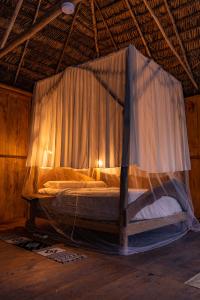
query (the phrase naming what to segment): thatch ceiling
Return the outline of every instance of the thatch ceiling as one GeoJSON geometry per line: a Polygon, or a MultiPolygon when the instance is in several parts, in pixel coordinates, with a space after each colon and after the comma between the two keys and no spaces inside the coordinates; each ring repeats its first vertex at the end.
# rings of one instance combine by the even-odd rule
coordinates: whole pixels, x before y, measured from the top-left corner
{"type": "MultiPolygon", "coordinates": [[[[92,12],[91,0],[82,0],[76,18],[62,14],[46,26],[39,32],[32,37],[24,51],[24,43],[16,48],[1,59],[0,60],[0,82],[16,86],[31,92],[36,81],[56,73],[56,71],[61,71],[68,66],[78,64],[95,58],[97,54],[95,43],[95,38],[94,21],[96,21],[97,39],[100,57],[109,53],[126,46],[131,43],[144,54],[148,56],[148,50],[152,58],[166,70],[172,74],[182,82],[185,95],[191,95],[199,93],[181,64],[170,48],[163,35],[154,20],[143,0],[95,0],[100,10],[94,5],[95,18],[92,12]],[[126,3],[128,2],[139,26],[137,27],[126,3]],[[71,30],[71,34],[64,51],[63,47],[71,30]],[[23,53],[20,70],[18,67],[23,53]],[[62,51],[64,55],[61,60],[62,51]],[[73,28],[70,29],[73,21],[73,28]],[[18,73],[16,78],[17,69],[18,73]]],[[[188,69],[199,87],[200,85],[200,0],[146,0],[158,19],[166,35],[188,69]],[[171,17],[165,3],[167,3],[171,13],[171,17]]],[[[32,26],[33,21],[39,0],[24,0],[14,25],[7,41],[6,45],[18,37],[20,33],[32,26]]],[[[16,6],[17,0],[0,0],[0,41],[2,39],[16,6]]],[[[54,0],[40,0],[41,3],[37,19],[38,20],[59,2],[54,0]]]]}

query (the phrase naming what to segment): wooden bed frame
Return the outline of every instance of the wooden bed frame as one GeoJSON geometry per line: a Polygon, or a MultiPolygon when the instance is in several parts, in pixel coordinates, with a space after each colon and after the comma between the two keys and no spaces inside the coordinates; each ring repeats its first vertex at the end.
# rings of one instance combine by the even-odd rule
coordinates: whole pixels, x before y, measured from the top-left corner
{"type": "MultiPolygon", "coordinates": [[[[167,217],[155,219],[133,222],[131,220],[135,214],[134,203],[128,204],[128,181],[129,165],[130,143],[130,121],[131,103],[133,103],[133,95],[131,81],[133,77],[133,72],[131,62],[132,61],[131,52],[128,47],[126,61],[126,76],[125,97],[124,104],[120,103],[123,107],[124,120],[123,121],[123,133],[121,173],[120,180],[120,196],[119,219],[115,222],[103,222],[78,218],[76,218],[76,226],[78,227],[119,234],[120,238],[120,244],[124,249],[126,251],[128,244],[128,237],[131,235],[166,226],[171,224],[175,224],[186,220],[186,214],[183,207],[183,212],[167,217]]],[[[24,197],[28,202],[30,206],[30,210],[29,217],[27,221],[27,228],[34,228],[35,224],[35,218],[38,217],[46,218],[46,217],[39,207],[39,200],[44,198],[49,199],[49,198],[53,199],[55,196],[36,194],[34,194],[27,197],[24,197]]],[[[74,223],[74,218],[67,216],[63,220],[63,223],[71,225],[74,223]]],[[[118,98],[114,100],[118,102],[118,98]]]]}
{"type": "MultiPolygon", "coordinates": [[[[184,212],[177,213],[167,217],[158,218],[146,220],[138,221],[130,221],[135,214],[134,202],[128,206],[127,210],[127,214],[126,225],[122,227],[119,220],[115,221],[99,221],[95,220],[76,217],[76,221],[75,226],[79,228],[89,229],[91,230],[115,234],[120,235],[120,244],[124,249],[125,252],[128,247],[128,237],[132,235],[155,229],[185,221],[186,219],[186,213],[184,212]],[[122,233],[123,235],[123,239],[121,239],[122,233]]],[[[32,231],[36,229],[36,218],[42,218],[48,220],[48,217],[45,213],[40,204],[40,200],[51,200],[55,199],[55,196],[38,194],[34,194],[32,195],[22,197],[29,203],[29,215],[26,224],[27,229],[32,231]]],[[[74,226],[74,217],[67,215],[59,217],[61,223],[65,225],[74,226]]]]}

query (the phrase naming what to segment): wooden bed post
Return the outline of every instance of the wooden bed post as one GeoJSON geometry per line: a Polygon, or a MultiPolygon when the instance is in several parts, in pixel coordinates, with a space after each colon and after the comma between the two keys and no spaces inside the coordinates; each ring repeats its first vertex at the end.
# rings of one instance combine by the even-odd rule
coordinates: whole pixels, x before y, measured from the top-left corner
{"type": "Polygon", "coordinates": [[[130,116],[131,108],[131,104],[133,100],[133,89],[132,85],[133,75],[133,70],[131,50],[130,45],[127,50],[126,56],[125,91],[124,111],[123,132],[122,155],[121,171],[120,182],[120,245],[125,249],[122,251],[126,252],[128,247],[127,219],[126,214],[128,203],[128,180],[129,166],[130,144],[130,123],[131,119],[130,116]]]}

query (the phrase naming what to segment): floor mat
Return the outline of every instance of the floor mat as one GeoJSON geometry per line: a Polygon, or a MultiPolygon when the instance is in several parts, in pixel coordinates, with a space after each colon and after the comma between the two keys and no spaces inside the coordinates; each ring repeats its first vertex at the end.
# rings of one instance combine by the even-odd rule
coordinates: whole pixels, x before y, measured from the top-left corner
{"type": "Polygon", "coordinates": [[[187,281],[184,283],[193,287],[199,288],[200,290],[200,273],[197,274],[193,277],[187,281]]]}
{"type": "Polygon", "coordinates": [[[21,236],[13,234],[7,234],[9,235],[2,234],[1,236],[0,234],[0,239],[8,243],[24,249],[30,251],[32,251],[47,258],[63,264],[65,264],[71,262],[78,261],[83,259],[87,257],[85,255],[76,253],[70,252],[63,248],[59,247],[55,245],[50,245],[46,242],[33,239],[30,238],[25,236],[21,236]]]}

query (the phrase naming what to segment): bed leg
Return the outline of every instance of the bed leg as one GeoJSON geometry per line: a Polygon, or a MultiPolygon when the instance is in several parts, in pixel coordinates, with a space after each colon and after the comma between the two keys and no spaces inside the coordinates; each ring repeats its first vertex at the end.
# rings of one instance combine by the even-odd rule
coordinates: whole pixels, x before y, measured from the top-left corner
{"type": "Polygon", "coordinates": [[[128,236],[126,228],[122,228],[124,229],[121,229],[120,234],[120,247],[121,245],[123,255],[127,255],[128,253],[128,236]]]}
{"type": "Polygon", "coordinates": [[[29,207],[28,218],[27,218],[25,226],[28,231],[34,231],[36,228],[36,206],[37,204],[35,200],[31,200],[29,203],[29,207]]]}

